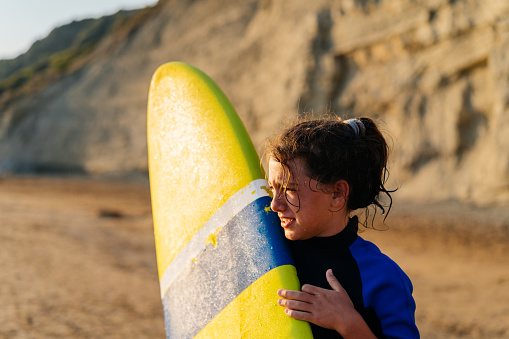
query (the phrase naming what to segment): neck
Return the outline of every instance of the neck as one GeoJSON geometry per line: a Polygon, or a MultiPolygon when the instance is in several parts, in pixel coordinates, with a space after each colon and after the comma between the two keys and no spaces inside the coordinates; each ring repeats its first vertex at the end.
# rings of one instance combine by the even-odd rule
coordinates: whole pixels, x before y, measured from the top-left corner
{"type": "Polygon", "coordinates": [[[348,213],[342,211],[332,212],[331,211],[332,215],[329,223],[330,227],[329,226],[328,231],[320,235],[320,237],[326,237],[334,235],[340,233],[347,225],[349,221],[349,218],[348,213]]]}

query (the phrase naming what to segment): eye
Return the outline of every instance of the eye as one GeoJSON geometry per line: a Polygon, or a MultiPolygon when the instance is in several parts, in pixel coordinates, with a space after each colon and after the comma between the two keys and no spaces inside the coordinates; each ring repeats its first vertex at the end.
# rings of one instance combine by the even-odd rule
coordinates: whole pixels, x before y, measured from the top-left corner
{"type": "Polygon", "coordinates": [[[294,184],[292,184],[288,185],[285,189],[285,191],[292,192],[298,191],[298,186],[294,184]]]}

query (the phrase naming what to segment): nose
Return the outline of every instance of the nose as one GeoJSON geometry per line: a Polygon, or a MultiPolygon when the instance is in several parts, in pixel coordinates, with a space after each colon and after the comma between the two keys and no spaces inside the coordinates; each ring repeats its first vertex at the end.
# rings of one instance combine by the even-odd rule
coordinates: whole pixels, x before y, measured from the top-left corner
{"type": "Polygon", "coordinates": [[[285,210],[286,210],[286,201],[283,193],[281,192],[274,192],[273,198],[270,205],[272,211],[277,212],[281,212],[285,210]]]}

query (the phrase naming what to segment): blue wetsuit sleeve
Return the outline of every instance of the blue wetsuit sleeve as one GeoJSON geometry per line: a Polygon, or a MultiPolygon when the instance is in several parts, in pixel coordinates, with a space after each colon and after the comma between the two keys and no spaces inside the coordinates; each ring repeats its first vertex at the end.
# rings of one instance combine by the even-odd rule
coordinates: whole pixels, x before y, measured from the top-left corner
{"type": "Polygon", "coordinates": [[[381,252],[375,245],[360,238],[350,247],[350,248],[357,262],[360,272],[362,283],[362,291],[364,307],[373,309],[381,324],[382,330],[386,338],[419,338],[419,333],[415,323],[415,302],[412,296],[413,287],[411,281],[408,277],[395,262],[381,252]]]}

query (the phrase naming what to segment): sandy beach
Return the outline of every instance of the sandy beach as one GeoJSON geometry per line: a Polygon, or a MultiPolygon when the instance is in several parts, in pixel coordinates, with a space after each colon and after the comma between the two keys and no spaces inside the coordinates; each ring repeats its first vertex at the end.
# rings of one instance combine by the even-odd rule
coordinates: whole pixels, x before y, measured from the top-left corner
{"type": "MultiPolygon", "coordinates": [[[[99,179],[14,176],[0,178],[0,259],[3,265],[0,280],[0,338],[165,338],[164,326],[156,266],[149,188],[146,183],[128,183],[99,179]]],[[[481,208],[454,204],[416,205],[400,203],[396,202],[386,222],[390,229],[383,231],[367,230],[360,235],[375,242],[383,251],[396,260],[412,279],[417,307],[416,319],[422,338],[509,338],[509,243],[509,213],[500,208],[481,208]]]]}

